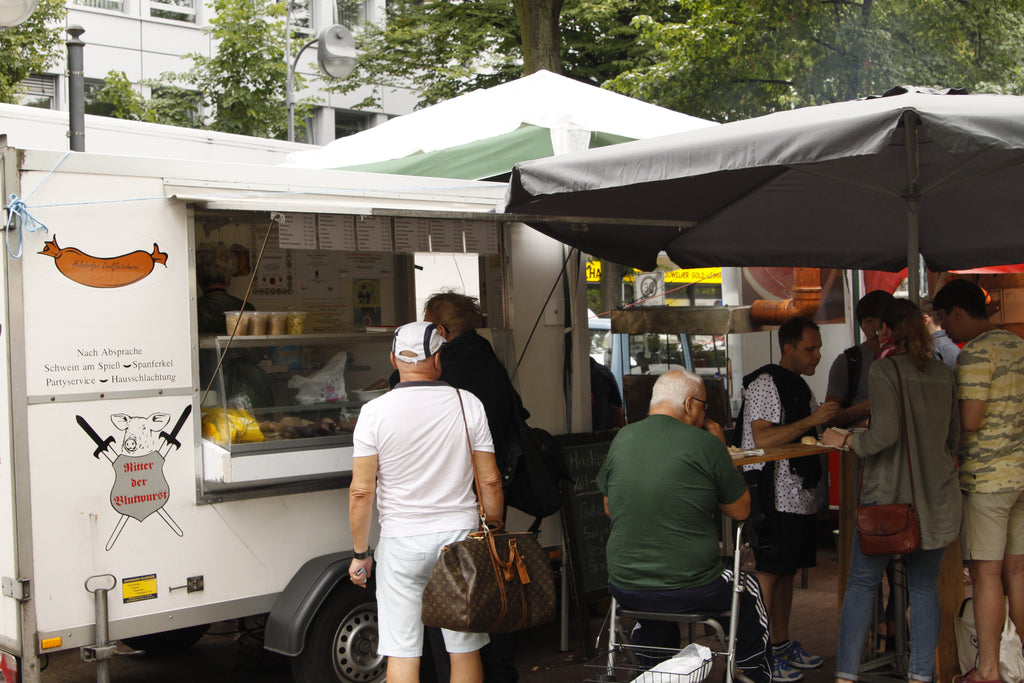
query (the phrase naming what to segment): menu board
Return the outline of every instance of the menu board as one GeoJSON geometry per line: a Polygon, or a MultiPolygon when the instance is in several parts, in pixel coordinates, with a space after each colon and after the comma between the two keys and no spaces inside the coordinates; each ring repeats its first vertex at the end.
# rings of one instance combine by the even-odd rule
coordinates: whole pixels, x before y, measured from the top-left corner
{"type": "Polygon", "coordinates": [[[356,244],[358,251],[389,252],[393,251],[394,247],[391,230],[391,219],[387,217],[371,216],[359,216],[355,218],[356,244]]]}
{"type": "Polygon", "coordinates": [[[355,228],[354,217],[350,215],[326,214],[320,214],[317,218],[317,230],[320,249],[334,251],[355,251],[357,246],[355,228]]]}
{"type": "Polygon", "coordinates": [[[396,250],[403,253],[430,252],[430,229],[429,220],[425,218],[407,217],[397,217],[394,219],[395,245],[396,250]]]}
{"type": "Polygon", "coordinates": [[[297,213],[287,213],[279,224],[278,236],[279,240],[278,245],[280,249],[308,249],[312,250],[317,248],[316,219],[315,214],[297,213]]]}

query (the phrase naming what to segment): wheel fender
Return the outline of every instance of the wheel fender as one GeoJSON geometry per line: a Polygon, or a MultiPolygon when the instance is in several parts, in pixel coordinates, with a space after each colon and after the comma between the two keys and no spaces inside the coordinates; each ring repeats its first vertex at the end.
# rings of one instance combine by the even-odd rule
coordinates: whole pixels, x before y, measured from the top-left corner
{"type": "Polygon", "coordinates": [[[276,600],[266,622],[264,644],[265,649],[288,656],[294,657],[302,652],[308,628],[325,599],[339,583],[348,581],[348,570],[352,557],[352,552],[339,552],[313,558],[307,561],[292,578],[276,600]]]}

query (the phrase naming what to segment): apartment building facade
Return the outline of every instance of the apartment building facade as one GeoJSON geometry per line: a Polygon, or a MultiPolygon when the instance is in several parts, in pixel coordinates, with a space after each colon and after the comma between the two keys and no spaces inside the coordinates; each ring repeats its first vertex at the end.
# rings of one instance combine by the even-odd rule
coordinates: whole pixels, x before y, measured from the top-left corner
{"type": "MultiPolygon", "coordinates": [[[[192,65],[185,55],[191,53],[212,55],[215,41],[203,28],[209,25],[213,12],[212,6],[200,0],[67,0],[67,24],[83,26],[84,66],[87,103],[111,70],[122,71],[148,98],[151,86],[141,84],[147,81],[158,81],[162,73],[187,71],[192,65]]],[[[295,93],[298,100],[312,95],[320,100],[306,129],[307,138],[298,141],[321,145],[339,137],[372,127],[392,117],[412,112],[417,98],[411,90],[378,87],[376,94],[380,109],[355,111],[352,107],[370,94],[366,89],[343,95],[323,91],[325,81],[316,64],[316,45],[301,53],[296,71],[305,78],[305,86],[295,93]]],[[[292,0],[291,24],[304,38],[292,42],[292,59],[303,45],[317,37],[322,30],[334,24],[342,24],[355,28],[366,23],[382,20],[387,0],[292,0]]],[[[63,59],[45,73],[32,76],[26,83],[21,103],[49,109],[68,110],[67,66],[63,59]]]]}

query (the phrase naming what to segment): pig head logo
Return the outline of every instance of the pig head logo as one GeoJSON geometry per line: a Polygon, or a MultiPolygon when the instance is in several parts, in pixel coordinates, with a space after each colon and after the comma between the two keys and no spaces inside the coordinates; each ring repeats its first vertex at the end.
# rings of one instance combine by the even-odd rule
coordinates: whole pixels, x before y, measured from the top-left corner
{"type": "Polygon", "coordinates": [[[114,471],[114,481],[110,494],[111,506],[121,515],[106,545],[108,552],[113,546],[130,517],[141,523],[156,512],[177,536],[183,536],[182,530],[164,508],[170,496],[169,486],[163,472],[164,459],[172,449],[181,448],[176,437],[191,412],[191,405],[185,408],[171,432],[164,431],[172,417],[167,413],[154,413],[147,417],[131,416],[123,412],[109,416],[120,436],[101,438],[81,416],[76,416],[76,420],[97,446],[93,454],[97,459],[102,454],[110,463],[114,471]]]}

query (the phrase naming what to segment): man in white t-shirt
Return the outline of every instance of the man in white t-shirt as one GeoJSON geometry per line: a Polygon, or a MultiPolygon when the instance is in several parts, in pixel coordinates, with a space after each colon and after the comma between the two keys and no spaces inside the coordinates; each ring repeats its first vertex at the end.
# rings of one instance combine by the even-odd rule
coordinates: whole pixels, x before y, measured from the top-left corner
{"type": "MultiPolygon", "coordinates": [[[[473,488],[475,466],[484,510],[488,519],[501,520],[503,506],[501,479],[483,404],[469,392],[457,390],[439,380],[441,370],[439,350],[444,342],[433,323],[416,322],[397,329],[390,358],[401,379],[392,391],[362,407],[353,438],[353,473],[349,493],[349,516],[354,553],[349,572],[353,585],[366,587],[374,565],[369,542],[373,500],[376,493],[381,530],[376,553],[379,653],[388,657],[387,676],[389,683],[417,682],[424,630],[420,618],[423,590],[444,545],[464,538],[479,527],[479,509],[473,488]]],[[[479,683],[483,677],[479,649],[489,641],[487,635],[442,631],[451,662],[451,679],[479,683]]]]}

